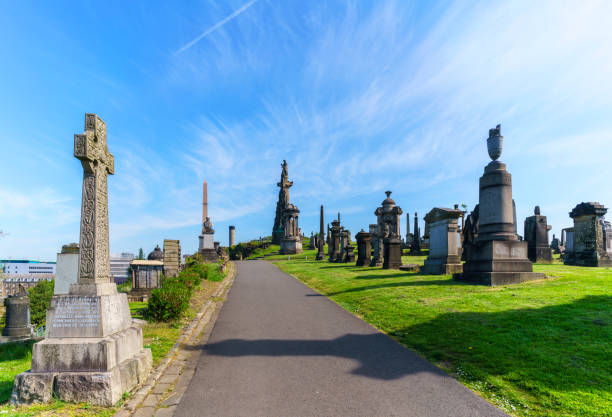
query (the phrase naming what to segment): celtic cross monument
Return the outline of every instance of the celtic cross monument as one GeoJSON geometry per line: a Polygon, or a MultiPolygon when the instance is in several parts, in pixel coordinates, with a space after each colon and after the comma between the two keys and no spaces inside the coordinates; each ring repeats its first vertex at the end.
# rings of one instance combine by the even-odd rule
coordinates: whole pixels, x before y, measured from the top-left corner
{"type": "Polygon", "coordinates": [[[123,394],[132,390],[147,377],[152,365],[151,350],[143,348],[142,330],[137,322],[131,318],[126,294],[117,292],[116,284],[110,280],[107,178],[109,174],[114,174],[114,160],[107,147],[106,140],[106,126],[103,120],[94,114],[85,114],[85,133],[74,135],[74,156],[80,160],[84,171],[83,178],[78,282],[70,285],[69,294],[54,295],[47,313],[45,339],[33,345],[31,370],[20,374],[15,379],[11,401],[15,404],[50,401],[54,396],[63,401],[82,402],[99,405],[112,405],[118,402],[123,394]]]}

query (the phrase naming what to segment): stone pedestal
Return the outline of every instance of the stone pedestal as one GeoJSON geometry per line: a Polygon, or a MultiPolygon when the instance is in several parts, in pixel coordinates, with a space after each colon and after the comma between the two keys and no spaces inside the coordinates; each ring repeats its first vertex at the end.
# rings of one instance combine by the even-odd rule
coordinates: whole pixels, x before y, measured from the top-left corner
{"type": "Polygon", "coordinates": [[[606,249],[607,241],[607,237],[604,233],[604,227],[603,216],[607,213],[607,208],[600,204],[595,202],[578,204],[570,213],[570,217],[574,220],[574,227],[571,229],[566,229],[567,242],[564,257],[564,263],[567,265],[573,265],[597,267],[608,267],[612,266],[612,259],[606,249]]]}
{"type": "Polygon", "coordinates": [[[328,250],[328,262],[338,262],[338,259],[341,259],[340,244],[340,233],[341,229],[339,220],[332,221],[332,226],[330,232],[331,235],[328,250]]]}
{"type": "Polygon", "coordinates": [[[298,236],[292,236],[290,237],[284,237],[281,241],[280,249],[279,254],[295,254],[302,253],[303,250],[301,240],[298,236]]]}
{"type": "Polygon", "coordinates": [[[4,305],[6,309],[5,316],[5,326],[2,331],[2,335],[10,339],[8,340],[17,340],[32,337],[33,331],[30,320],[30,301],[25,290],[23,293],[5,298],[4,301],[4,305]]]}
{"type": "Polygon", "coordinates": [[[384,239],[384,252],[383,269],[399,269],[401,265],[401,240],[395,237],[384,239]]]}
{"type": "Polygon", "coordinates": [[[354,246],[353,246],[349,244],[344,247],[344,253],[343,262],[346,263],[350,263],[355,262],[354,246]]]}
{"type": "Polygon", "coordinates": [[[486,166],[484,173],[480,180],[478,229],[478,235],[474,242],[466,247],[466,262],[463,267],[463,273],[454,275],[455,279],[480,284],[493,286],[511,284],[532,280],[545,278],[545,274],[539,273],[533,273],[532,264],[527,257],[527,242],[519,241],[515,231],[514,219],[515,221],[511,176],[506,170],[506,165],[496,160],[500,156],[502,139],[499,125],[497,129],[490,129],[488,142],[489,154],[494,160],[486,166]]]}
{"type": "Polygon", "coordinates": [[[371,239],[372,235],[362,230],[356,234],[357,246],[357,257],[356,266],[368,266],[371,261],[371,239]]]}
{"type": "Polygon", "coordinates": [[[119,401],[124,392],[128,392],[144,381],[152,366],[151,350],[143,348],[142,331],[139,324],[131,318],[126,294],[117,293],[115,283],[99,283],[95,284],[73,284],[68,295],[53,296],[47,315],[47,325],[45,339],[33,346],[31,370],[17,375],[10,401],[15,404],[46,401],[54,395],[62,401],[87,403],[110,406],[119,401]]]}
{"type": "Polygon", "coordinates": [[[421,273],[425,274],[442,275],[453,274],[462,272],[463,268],[460,258],[461,251],[458,219],[464,215],[463,211],[457,209],[441,208],[434,208],[425,216],[425,220],[429,226],[430,246],[428,258],[425,261],[421,273]]]}

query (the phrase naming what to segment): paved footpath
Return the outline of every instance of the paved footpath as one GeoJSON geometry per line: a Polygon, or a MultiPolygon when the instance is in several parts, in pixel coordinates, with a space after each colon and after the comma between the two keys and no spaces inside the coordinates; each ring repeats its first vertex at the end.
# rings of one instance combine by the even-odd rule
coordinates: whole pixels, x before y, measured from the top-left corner
{"type": "Polygon", "coordinates": [[[238,274],[209,339],[202,352],[193,378],[176,411],[175,416],[391,416],[448,417],[507,416],[503,412],[491,405],[436,367],[330,301],[265,261],[238,262],[238,274]]]}

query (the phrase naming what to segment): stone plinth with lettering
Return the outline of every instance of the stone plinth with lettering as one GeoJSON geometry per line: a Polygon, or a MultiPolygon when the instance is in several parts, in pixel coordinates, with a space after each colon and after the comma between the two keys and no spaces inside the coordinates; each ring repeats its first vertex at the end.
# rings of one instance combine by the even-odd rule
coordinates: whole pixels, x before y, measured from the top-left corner
{"type": "Polygon", "coordinates": [[[428,257],[425,261],[421,273],[425,274],[442,275],[458,273],[462,272],[461,255],[461,248],[458,219],[463,216],[464,212],[457,209],[435,207],[425,216],[425,220],[429,226],[429,233],[430,245],[428,257]]]}
{"type": "Polygon", "coordinates": [[[463,273],[454,274],[455,279],[485,285],[495,286],[518,283],[526,281],[545,278],[545,273],[533,273],[533,267],[527,256],[527,242],[519,240],[516,231],[515,213],[512,195],[512,180],[511,175],[506,169],[506,165],[497,160],[501,154],[503,139],[500,132],[501,128],[499,124],[496,128],[489,130],[489,137],[487,141],[488,152],[492,160],[485,168],[483,175],[480,179],[479,196],[478,235],[471,244],[465,246],[466,262],[463,266],[463,273]]]}
{"type": "Polygon", "coordinates": [[[85,402],[97,405],[112,405],[118,402],[124,393],[132,390],[147,377],[152,365],[151,350],[143,348],[142,330],[139,323],[131,318],[127,295],[118,293],[115,284],[111,282],[109,256],[107,176],[114,173],[114,161],[106,146],[106,125],[96,114],[85,114],[85,134],[74,136],[74,155],[81,161],[84,171],[78,269],[78,282],[71,285],[68,294],[54,296],[47,314],[45,339],[33,346],[31,371],[19,374],[15,379],[10,403],[17,404],[49,401],[54,397],[66,402],[85,402]]]}

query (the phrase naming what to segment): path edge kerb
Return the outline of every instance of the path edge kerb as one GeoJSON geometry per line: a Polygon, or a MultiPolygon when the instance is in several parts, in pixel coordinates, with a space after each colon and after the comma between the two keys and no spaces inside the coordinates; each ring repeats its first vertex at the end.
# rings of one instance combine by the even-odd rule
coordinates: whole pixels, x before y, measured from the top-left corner
{"type": "Polygon", "coordinates": [[[164,374],[167,368],[174,362],[182,348],[188,342],[196,335],[195,330],[203,325],[209,323],[201,323],[206,316],[209,321],[216,320],[216,315],[206,315],[210,310],[216,308],[212,299],[222,296],[230,288],[234,281],[236,274],[237,268],[235,263],[230,261],[228,264],[229,269],[228,274],[220,285],[206,302],[193,320],[183,329],[182,333],[166,356],[158,366],[152,370],[149,376],[145,382],[137,387],[131,394],[132,398],[125,403],[114,415],[114,417],[122,417],[126,415],[126,411],[130,414],[140,407],[157,382],[164,374]]]}

